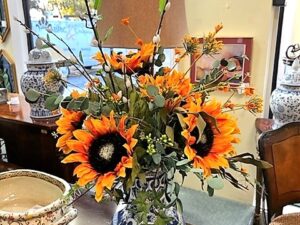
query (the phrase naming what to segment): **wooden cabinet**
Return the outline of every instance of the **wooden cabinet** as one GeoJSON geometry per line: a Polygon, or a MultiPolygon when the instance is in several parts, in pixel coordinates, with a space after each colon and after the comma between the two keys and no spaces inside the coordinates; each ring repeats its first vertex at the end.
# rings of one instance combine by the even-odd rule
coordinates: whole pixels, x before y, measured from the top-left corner
{"type": "Polygon", "coordinates": [[[4,104],[0,105],[0,137],[4,140],[7,153],[7,157],[9,162],[16,164],[24,168],[33,169],[43,171],[63,178],[70,182],[73,181],[72,173],[73,167],[70,165],[65,165],[61,163],[62,155],[56,148],[56,140],[52,134],[56,129],[56,125],[54,120],[33,121],[30,117],[30,109],[29,104],[25,102],[24,97],[19,96],[20,101],[20,105],[10,105],[4,104]]]}

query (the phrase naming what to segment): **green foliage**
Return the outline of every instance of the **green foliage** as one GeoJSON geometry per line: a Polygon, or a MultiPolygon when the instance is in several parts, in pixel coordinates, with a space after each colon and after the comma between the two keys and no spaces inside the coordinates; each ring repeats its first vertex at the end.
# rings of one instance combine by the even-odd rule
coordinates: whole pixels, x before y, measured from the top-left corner
{"type": "Polygon", "coordinates": [[[159,12],[162,14],[165,8],[167,1],[168,0],[159,0],[159,12]]]}
{"type": "Polygon", "coordinates": [[[27,99],[30,103],[34,103],[35,102],[40,98],[41,94],[39,92],[32,88],[31,88],[26,92],[25,93],[26,101],[27,99]]]}
{"type": "Polygon", "coordinates": [[[207,180],[208,187],[209,185],[212,189],[216,190],[220,190],[224,188],[224,184],[222,179],[219,177],[210,177],[207,180]]]}

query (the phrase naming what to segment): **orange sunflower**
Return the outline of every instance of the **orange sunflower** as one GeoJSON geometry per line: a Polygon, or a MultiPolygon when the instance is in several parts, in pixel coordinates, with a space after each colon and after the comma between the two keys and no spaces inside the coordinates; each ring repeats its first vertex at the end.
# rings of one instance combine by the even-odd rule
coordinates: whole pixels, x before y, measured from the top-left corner
{"type": "Polygon", "coordinates": [[[85,114],[83,112],[79,111],[74,111],[62,108],[61,107],[62,116],[56,121],[57,127],[58,125],[57,132],[58,134],[62,135],[58,140],[56,146],[58,148],[66,154],[70,153],[71,151],[67,145],[66,142],[71,139],[73,138],[73,136],[72,132],[77,129],[80,128],[85,118],[85,114]]]}
{"type": "Polygon", "coordinates": [[[216,125],[211,121],[205,121],[206,125],[200,139],[198,141],[199,131],[197,127],[198,115],[196,114],[189,114],[184,120],[187,126],[188,127],[181,132],[186,141],[186,145],[184,149],[184,152],[188,159],[193,162],[193,167],[203,169],[205,178],[211,174],[211,169],[229,168],[229,165],[226,156],[236,154],[232,144],[239,141],[236,135],[239,131],[236,120],[232,116],[227,113],[222,113],[221,108],[221,104],[215,100],[209,101],[203,104],[198,100],[197,102],[188,102],[185,108],[190,112],[196,113],[197,112],[204,112],[216,119],[216,125]]]}
{"type": "Polygon", "coordinates": [[[114,182],[117,177],[125,177],[126,175],[125,168],[132,168],[132,152],[137,142],[133,137],[138,125],[133,125],[128,129],[125,128],[126,115],[121,117],[117,126],[114,118],[114,114],[112,111],[109,117],[102,116],[100,119],[88,118],[84,123],[86,130],[75,130],[73,133],[76,139],[67,141],[67,146],[75,152],[67,156],[63,161],[63,163],[72,163],[76,162],[81,163],[74,169],[74,174],[79,178],[77,182],[79,186],[84,186],[91,182],[95,181],[96,194],[95,198],[98,202],[102,199],[104,190],[106,187],[110,191],[114,182]]]}
{"type": "Polygon", "coordinates": [[[141,87],[141,92],[146,95],[147,95],[146,89],[148,85],[152,85],[156,86],[159,90],[160,94],[166,94],[170,92],[173,92],[178,95],[183,97],[187,96],[190,92],[192,88],[192,85],[190,81],[190,78],[185,76],[183,73],[178,72],[175,70],[171,71],[173,72],[169,72],[162,76],[158,76],[154,77],[147,74],[145,75],[139,76],[138,80],[141,87]]]}

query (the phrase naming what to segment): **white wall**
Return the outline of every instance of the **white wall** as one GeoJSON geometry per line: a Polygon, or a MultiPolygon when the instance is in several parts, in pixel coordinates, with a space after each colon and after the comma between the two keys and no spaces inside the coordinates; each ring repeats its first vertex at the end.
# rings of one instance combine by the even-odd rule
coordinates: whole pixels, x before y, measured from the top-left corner
{"type": "MultiPolygon", "coordinates": [[[[220,33],[218,37],[253,37],[253,53],[251,63],[251,85],[256,88],[257,94],[268,97],[271,82],[269,82],[272,75],[272,64],[275,41],[276,25],[278,10],[272,6],[272,0],[186,0],[189,31],[192,36],[202,37],[204,33],[211,31],[217,23],[223,22],[224,28],[220,33]]],[[[247,112],[240,111],[235,113],[239,121],[239,125],[241,130],[241,142],[237,147],[238,153],[249,152],[256,154],[256,146],[255,117],[247,112]]],[[[253,190],[250,186],[250,191],[240,191],[234,188],[230,185],[226,185],[225,189],[216,193],[216,194],[225,198],[229,198],[248,203],[252,203],[253,199],[253,190]]],[[[186,186],[200,190],[200,184],[196,178],[192,176],[186,180],[186,186]]],[[[248,167],[253,180],[255,177],[255,169],[248,167]]],[[[229,96],[221,95],[215,96],[219,99],[224,100],[229,96]]],[[[245,100],[243,97],[239,96],[234,99],[241,102],[245,100]]],[[[266,107],[268,110],[268,102],[266,102],[266,107]]]]}

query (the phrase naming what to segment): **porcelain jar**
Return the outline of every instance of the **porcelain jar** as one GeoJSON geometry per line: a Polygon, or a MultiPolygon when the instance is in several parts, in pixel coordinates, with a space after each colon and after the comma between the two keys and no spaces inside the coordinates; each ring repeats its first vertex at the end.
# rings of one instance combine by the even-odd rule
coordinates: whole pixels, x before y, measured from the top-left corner
{"type": "MultiPolygon", "coordinates": [[[[29,60],[27,66],[28,71],[21,77],[21,89],[24,94],[31,88],[39,92],[44,94],[51,93],[58,93],[62,94],[64,90],[64,85],[60,82],[56,82],[51,84],[51,86],[45,84],[44,77],[50,69],[55,69],[56,62],[52,60],[50,53],[46,50],[36,48],[30,51],[29,56],[29,60]]],[[[60,115],[59,110],[55,111],[51,111],[45,108],[45,95],[41,95],[36,102],[30,102],[27,98],[26,100],[30,105],[31,108],[30,115],[33,119],[44,119],[56,117],[60,115]]]]}
{"type": "Polygon", "coordinates": [[[17,170],[0,173],[0,225],[66,225],[77,216],[77,210],[68,205],[72,199],[68,200],[67,196],[70,190],[70,185],[65,181],[57,177],[38,171],[21,169],[23,170],[17,170]]]}
{"type": "Polygon", "coordinates": [[[291,122],[300,121],[300,64],[298,58],[294,59],[289,59],[284,59],[285,66],[285,70],[283,79],[279,86],[274,90],[271,96],[270,103],[270,107],[272,112],[274,116],[274,122],[273,129],[277,129],[283,125],[291,122]]]}
{"type": "MultiPolygon", "coordinates": [[[[139,191],[141,190],[149,192],[162,192],[164,193],[160,199],[160,201],[166,203],[164,204],[169,205],[172,201],[170,197],[172,197],[170,194],[168,199],[166,196],[166,190],[165,190],[167,183],[174,179],[174,177],[170,177],[165,173],[159,171],[157,172],[149,171],[151,172],[146,173],[146,183],[144,183],[137,177],[135,181],[129,192],[129,196],[127,196],[128,202],[134,201],[139,191]]],[[[120,202],[114,215],[111,225],[140,225],[137,221],[136,215],[132,214],[132,208],[133,206],[129,203],[120,202]]],[[[175,206],[171,206],[166,209],[165,210],[166,215],[173,219],[167,225],[185,225],[184,219],[181,213],[178,212],[175,206]]],[[[151,208],[150,207],[147,217],[147,222],[149,225],[153,225],[157,223],[155,223],[156,217],[151,208]]]]}

